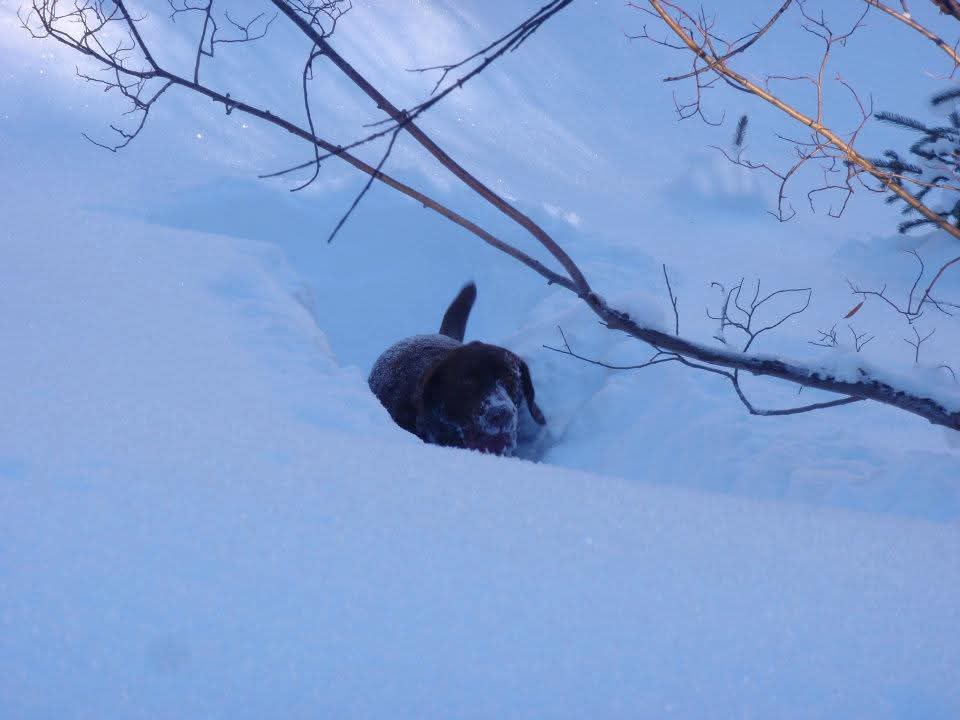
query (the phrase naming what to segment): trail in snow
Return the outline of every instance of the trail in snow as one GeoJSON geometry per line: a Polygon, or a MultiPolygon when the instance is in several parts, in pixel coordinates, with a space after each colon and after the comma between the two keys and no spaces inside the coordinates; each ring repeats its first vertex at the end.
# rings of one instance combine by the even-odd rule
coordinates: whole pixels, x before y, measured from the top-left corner
{"type": "MultiPolygon", "coordinates": [[[[747,494],[793,498],[779,486],[797,477],[764,478],[777,452],[734,435],[717,389],[669,374],[658,376],[683,389],[628,408],[628,383],[655,381],[593,375],[574,365],[598,396],[575,414],[556,453],[573,464],[609,455],[609,467],[631,462],[630,480],[422,445],[395,427],[367,389],[360,369],[339,367],[311,314],[291,297],[299,287],[275,251],[259,244],[137,227],[104,226],[89,218],[83,237],[48,239],[41,230],[6,237],[0,279],[0,381],[5,408],[0,420],[0,718],[606,717],[950,718],[960,713],[957,654],[960,643],[960,537],[955,523],[824,508],[823,501],[870,481],[844,475],[855,457],[837,457],[831,481],[822,454],[812,484],[824,493],[800,503],[737,498],[664,486],[705,482],[673,476],[683,470],[722,483],[726,465],[744,468],[754,456],[766,463],[733,487],[747,494]],[[669,410],[706,415],[699,426],[677,430],[661,416],[669,410]],[[597,402],[624,403],[622,417],[606,420],[597,402]]],[[[536,374],[547,398],[552,376],[568,358],[543,355],[536,374]]],[[[807,431],[802,424],[786,423],[773,430],[782,439],[807,431]]],[[[338,311],[318,301],[315,316],[338,311]]],[[[904,497],[914,485],[898,479],[904,497]]]]}

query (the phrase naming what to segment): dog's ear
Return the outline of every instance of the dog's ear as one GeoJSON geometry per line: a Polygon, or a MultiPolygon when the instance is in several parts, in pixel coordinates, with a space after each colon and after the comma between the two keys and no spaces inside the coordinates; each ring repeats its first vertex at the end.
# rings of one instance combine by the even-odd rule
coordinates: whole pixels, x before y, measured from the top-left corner
{"type": "Polygon", "coordinates": [[[533,418],[539,425],[546,425],[546,420],[542,412],[535,401],[535,393],[529,369],[526,363],[518,357],[522,388],[529,412],[533,418]]]}
{"type": "Polygon", "coordinates": [[[428,368],[421,376],[416,386],[411,399],[412,404],[416,412],[417,417],[422,416],[425,406],[425,396],[429,391],[431,384],[436,382],[442,374],[442,368],[447,358],[441,358],[428,368]]]}

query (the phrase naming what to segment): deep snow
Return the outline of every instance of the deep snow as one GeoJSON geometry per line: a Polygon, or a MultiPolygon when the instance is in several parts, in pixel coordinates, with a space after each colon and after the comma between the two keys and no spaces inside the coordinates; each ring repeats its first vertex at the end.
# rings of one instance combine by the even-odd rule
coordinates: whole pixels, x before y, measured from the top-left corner
{"type": "MultiPolygon", "coordinates": [[[[649,374],[610,374],[537,349],[535,326],[562,323],[573,338],[587,322],[561,295],[541,298],[511,343],[532,360],[540,397],[560,440],[548,461],[628,475],[627,479],[426,446],[394,427],[366,387],[364,368],[339,365],[321,328],[345,308],[300,285],[275,247],[88,216],[70,221],[79,234],[46,217],[6,232],[0,276],[0,513],[0,718],[491,718],[598,717],[954,718],[960,715],[960,549],[954,460],[941,435],[910,431],[898,414],[867,408],[774,421],[747,417],[730,402],[728,389],[668,367],[649,374]],[[861,504],[884,513],[851,512],[829,504],[861,504]],[[724,494],[669,486],[706,486],[724,494]]],[[[384,335],[389,316],[363,331],[384,335]]]]}

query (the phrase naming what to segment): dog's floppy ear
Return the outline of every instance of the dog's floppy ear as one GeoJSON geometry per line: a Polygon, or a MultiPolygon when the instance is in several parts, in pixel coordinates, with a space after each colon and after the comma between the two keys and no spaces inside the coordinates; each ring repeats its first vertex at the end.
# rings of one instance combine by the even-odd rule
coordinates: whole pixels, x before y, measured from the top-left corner
{"type": "Polygon", "coordinates": [[[522,388],[529,412],[533,418],[539,425],[546,425],[546,420],[542,412],[535,401],[535,393],[529,369],[525,361],[518,357],[520,371],[522,388]]]}
{"type": "Polygon", "coordinates": [[[440,370],[446,361],[445,357],[438,360],[425,371],[421,376],[416,386],[411,399],[417,417],[421,416],[424,410],[425,396],[431,383],[436,380],[440,370]]]}

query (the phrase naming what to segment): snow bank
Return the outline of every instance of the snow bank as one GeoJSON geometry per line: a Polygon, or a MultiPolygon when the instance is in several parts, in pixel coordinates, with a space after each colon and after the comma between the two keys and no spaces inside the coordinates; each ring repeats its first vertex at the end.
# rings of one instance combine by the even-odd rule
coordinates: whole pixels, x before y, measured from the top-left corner
{"type": "MultiPolygon", "coordinates": [[[[615,430],[623,449],[608,465],[628,462],[638,480],[625,480],[422,445],[396,429],[365,387],[363,372],[339,367],[315,322],[343,310],[321,301],[311,306],[274,252],[262,245],[86,221],[82,240],[25,232],[5,238],[0,278],[0,395],[5,399],[0,424],[0,694],[3,718],[635,718],[639,717],[952,718],[960,713],[957,654],[960,643],[960,537],[954,524],[730,497],[662,486],[678,468],[721,476],[729,454],[742,469],[752,453],[772,463],[761,438],[728,438],[726,410],[681,393],[650,393],[648,404],[604,421],[618,405],[636,399],[618,383],[680,383],[679,375],[599,377],[590,407],[568,408],[569,463],[586,462],[572,449],[615,430]],[[697,427],[675,431],[653,420],[671,404],[689,403],[688,417],[704,414],[697,427]],[[678,450],[697,436],[705,451],[685,455],[678,450]]],[[[550,387],[551,363],[569,359],[545,353],[537,358],[540,383],[550,387]]],[[[835,457],[836,488],[851,458],[835,457]]],[[[797,425],[766,425],[785,439],[797,425]]]]}
{"type": "MultiPolygon", "coordinates": [[[[960,518],[960,439],[910,414],[868,402],[805,415],[773,418],[749,416],[724,379],[669,364],[628,372],[610,371],[546,350],[543,345],[562,346],[559,325],[577,353],[618,365],[642,363],[653,354],[648,347],[599,325],[596,316],[568,291],[546,285],[524,267],[406,202],[387,193],[373,194],[333,245],[324,245],[316,235],[276,240],[295,260],[323,313],[319,320],[338,359],[366,373],[383,350],[402,337],[436,331],[445,308],[465,281],[475,279],[479,292],[467,330],[467,338],[504,345],[527,360],[553,441],[544,461],[564,467],[725,493],[952,521],[960,518]]],[[[714,342],[718,322],[706,317],[705,305],[716,315],[723,294],[711,282],[737,283],[746,271],[761,275],[763,294],[778,288],[815,285],[810,309],[757,340],[755,352],[792,358],[811,365],[849,363],[841,350],[831,354],[808,343],[836,323],[841,342],[850,343],[844,316],[860,299],[850,294],[844,278],[906,296],[916,261],[878,240],[866,247],[844,247],[836,257],[756,251],[756,243],[783,244],[774,231],[725,240],[722,247],[696,238],[646,235],[631,241],[547,225],[582,267],[598,291],[641,319],[672,330],[674,318],[664,285],[661,261],[666,261],[679,303],[681,333],[703,342],[714,342]]],[[[919,377],[905,336],[912,337],[909,327],[879,303],[867,302],[854,318],[856,330],[878,336],[859,357],[882,377],[918,379],[914,387],[951,398],[950,376],[919,377]]],[[[831,395],[761,378],[744,378],[745,390],[759,408],[783,408],[835,398],[831,395]]],[[[960,327],[953,318],[931,317],[922,320],[921,330],[938,329],[924,348],[922,362],[951,361],[960,345],[960,327]]],[[[317,201],[297,199],[298,227],[328,226],[335,221],[308,212],[317,201]]],[[[177,206],[166,221],[201,226],[187,206],[177,206]]],[[[331,208],[346,207],[353,196],[325,196],[331,208]]],[[[767,325],[793,297],[767,315],[756,320],[767,325]]],[[[227,202],[215,193],[204,197],[214,208],[227,202]]],[[[469,207],[469,198],[452,195],[450,205],[469,207]]],[[[947,283],[944,295],[955,296],[958,288],[947,283]]]]}

